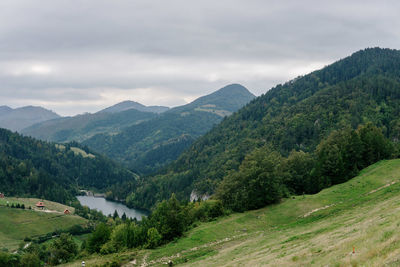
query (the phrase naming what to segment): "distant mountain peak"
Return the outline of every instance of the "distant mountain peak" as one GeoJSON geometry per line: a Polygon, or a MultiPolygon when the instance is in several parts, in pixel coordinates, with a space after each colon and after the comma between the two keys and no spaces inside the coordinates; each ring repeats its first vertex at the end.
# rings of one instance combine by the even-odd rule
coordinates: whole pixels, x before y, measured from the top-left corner
{"type": "Polygon", "coordinates": [[[234,83],[235,84],[230,84],[223,87],[215,92],[215,93],[232,94],[243,93],[253,95],[247,88],[240,84],[234,83]]]}
{"type": "Polygon", "coordinates": [[[0,116],[1,116],[8,113],[12,111],[13,109],[7,106],[3,105],[4,106],[0,106],[0,116]]]}
{"type": "Polygon", "coordinates": [[[116,113],[124,111],[131,109],[135,109],[139,111],[157,113],[162,113],[168,110],[169,109],[168,107],[160,106],[146,106],[140,103],[134,101],[128,100],[121,102],[114,105],[110,107],[104,109],[98,112],[99,113],[116,113]]]}
{"type": "Polygon", "coordinates": [[[250,102],[255,96],[248,89],[243,86],[239,84],[231,84],[226,86],[225,86],[212,93],[198,98],[189,104],[171,109],[170,112],[184,112],[193,110],[200,111],[205,111],[214,113],[223,117],[237,110],[241,107],[246,103],[250,102]]]}
{"type": "Polygon", "coordinates": [[[36,123],[37,123],[57,118],[61,117],[54,112],[46,109],[42,107],[34,106],[26,106],[18,108],[13,109],[7,106],[0,106],[0,127],[1,127],[15,131],[19,131],[36,123]]]}

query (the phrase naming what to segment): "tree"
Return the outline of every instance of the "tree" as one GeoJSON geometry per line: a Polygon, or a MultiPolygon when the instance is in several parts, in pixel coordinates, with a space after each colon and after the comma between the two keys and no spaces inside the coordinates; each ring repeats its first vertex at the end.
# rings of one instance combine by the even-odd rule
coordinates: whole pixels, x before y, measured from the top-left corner
{"type": "Polygon", "coordinates": [[[188,217],[184,214],[182,206],[176,198],[174,194],[172,194],[170,199],[166,201],[165,200],[157,205],[155,209],[149,218],[150,220],[149,224],[156,229],[162,236],[163,240],[168,241],[180,236],[186,229],[188,217]]]}
{"type": "Polygon", "coordinates": [[[217,198],[221,200],[225,206],[237,211],[242,211],[250,209],[256,209],[279,201],[284,194],[286,189],[283,183],[286,174],[282,167],[282,158],[280,154],[266,147],[256,149],[244,159],[237,172],[232,172],[224,178],[219,187],[217,193],[217,198]]]}
{"type": "Polygon", "coordinates": [[[288,175],[285,184],[291,192],[298,194],[309,193],[313,193],[319,191],[320,187],[319,187],[318,183],[315,183],[315,177],[312,176],[312,171],[315,165],[315,161],[312,155],[308,153],[301,151],[293,151],[289,155],[286,161],[285,168],[287,169],[288,175]]]}
{"type": "Polygon", "coordinates": [[[118,214],[117,210],[115,210],[113,216],[114,221],[116,218],[119,218],[119,214],[118,214]]]}
{"type": "Polygon", "coordinates": [[[63,263],[67,262],[72,259],[76,256],[78,251],[78,247],[76,243],[74,241],[71,234],[66,234],[64,233],[50,245],[50,259],[49,259],[52,264],[56,264],[63,263]]]}
{"type": "Polygon", "coordinates": [[[382,133],[382,129],[378,128],[371,123],[367,123],[366,125],[360,126],[358,127],[357,132],[359,136],[363,146],[363,152],[362,156],[363,160],[363,167],[368,166],[382,159],[389,158],[392,154],[394,150],[393,146],[388,139],[386,139],[382,133]]]}
{"type": "Polygon", "coordinates": [[[92,233],[88,239],[88,242],[87,247],[88,251],[92,253],[101,251],[100,250],[102,245],[106,243],[109,240],[111,232],[109,227],[105,224],[104,223],[100,223],[96,228],[94,232],[92,233]]]}

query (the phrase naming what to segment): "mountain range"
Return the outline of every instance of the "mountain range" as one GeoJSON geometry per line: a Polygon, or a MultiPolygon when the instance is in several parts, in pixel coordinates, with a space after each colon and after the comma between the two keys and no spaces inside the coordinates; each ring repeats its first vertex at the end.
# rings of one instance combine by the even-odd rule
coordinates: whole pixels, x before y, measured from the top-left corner
{"type": "Polygon", "coordinates": [[[232,84],[222,88],[211,94],[201,97],[186,105],[173,108],[152,119],[124,129],[119,134],[111,135],[106,133],[96,135],[84,141],[83,144],[118,161],[123,163],[134,171],[143,174],[154,172],[176,159],[182,152],[192,144],[194,140],[208,131],[226,117],[236,111],[254,98],[255,96],[244,87],[238,84],[232,84]]]}
{"type": "Polygon", "coordinates": [[[148,208],[158,201],[169,198],[172,193],[176,193],[177,197],[188,200],[191,194],[210,195],[214,193],[222,181],[238,170],[242,162],[258,148],[266,146],[286,157],[293,150],[313,153],[322,140],[326,139],[333,131],[346,128],[355,129],[362,124],[371,123],[382,129],[384,136],[396,143],[400,137],[400,51],[388,49],[370,48],[357,52],[322,69],[275,87],[253,100],[239,111],[228,117],[210,131],[195,141],[192,146],[180,155],[178,160],[169,165],[162,173],[152,177],[147,177],[131,196],[131,205],[148,208]]]}

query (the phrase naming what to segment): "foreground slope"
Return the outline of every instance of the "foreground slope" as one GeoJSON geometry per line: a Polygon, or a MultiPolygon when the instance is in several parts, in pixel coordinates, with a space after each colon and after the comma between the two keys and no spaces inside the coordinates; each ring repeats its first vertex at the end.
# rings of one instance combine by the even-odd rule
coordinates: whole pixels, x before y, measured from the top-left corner
{"type": "Polygon", "coordinates": [[[165,112],[156,118],[127,128],[117,135],[101,134],[95,136],[85,141],[84,144],[97,151],[117,160],[122,162],[136,172],[143,173],[148,173],[159,169],[177,158],[197,138],[205,133],[218,123],[226,116],[231,114],[253,99],[254,95],[249,92],[246,88],[238,84],[232,84],[220,89],[213,93],[199,98],[189,104],[171,109],[165,112]]]}
{"type": "MultiPolygon", "coordinates": [[[[87,259],[86,263],[104,263],[116,257],[124,258],[127,266],[165,266],[166,261],[171,260],[178,266],[355,266],[398,266],[400,262],[400,234],[398,230],[400,218],[400,159],[379,162],[363,170],[360,175],[345,183],[324,190],[314,195],[297,196],[259,210],[233,214],[209,223],[203,223],[190,231],[181,239],[154,250],[131,251],[118,256],[114,255],[100,258],[87,259]],[[355,247],[355,254],[351,253],[355,247]],[[136,260],[136,265],[132,264],[136,260]]],[[[78,262],[70,266],[80,266],[78,262]]]]}
{"type": "Polygon", "coordinates": [[[159,200],[168,198],[174,191],[181,199],[188,199],[194,189],[198,194],[212,194],[229,172],[237,170],[244,158],[256,148],[265,145],[269,145],[286,157],[292,150],[312,152],[320,142],[334,130],[350,127],[355,128],[359,125],[369,122],[385,129],[385,135],[392,140],[399,140],[400,114],[400,51],[387,49],[374,48],[360,51],[327,67],[273,88],[263,95],[255,99],[237,112],[224,120],[209,132],[200,138],[173,163],[164,173],[151,179],[135,192],[137,206],[150,207],[159,200]]]}

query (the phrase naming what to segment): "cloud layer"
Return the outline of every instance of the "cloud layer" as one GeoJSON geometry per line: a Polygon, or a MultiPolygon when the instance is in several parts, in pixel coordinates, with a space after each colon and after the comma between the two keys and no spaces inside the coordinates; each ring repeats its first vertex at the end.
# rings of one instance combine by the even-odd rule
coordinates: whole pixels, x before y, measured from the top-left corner
{"type": "Polygon", "coordinates": [[[264,93],[274,85],[319,68],[363,48],[377,46],[395,48],[400,48],[400,19],[398,15],[400,2],[396,1],[304,1],[241,1],[237,0],[201,1],[157,1],[95,0],[81,1],[59,0],[26,1],[2,0],[0,6],[0,103],[14,107],[26,105],[40,105],[64,115],[95,111],[123,100],[131,99],[149,105],[162,105],[173,106],[186,103],[197,97],[211,92],[229,83],[241,83],[257,95],[264,93]]]}

